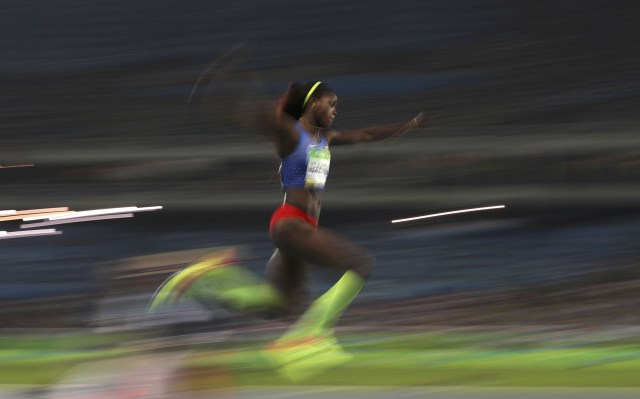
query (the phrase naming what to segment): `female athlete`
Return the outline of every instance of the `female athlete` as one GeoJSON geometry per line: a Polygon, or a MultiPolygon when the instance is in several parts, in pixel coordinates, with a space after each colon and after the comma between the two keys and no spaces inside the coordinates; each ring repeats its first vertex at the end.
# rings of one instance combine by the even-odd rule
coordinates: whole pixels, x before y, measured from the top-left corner
{"type": "Polygon", "coordinates": [[[403,135],[424,125],[427,121],[422,113],[406,122],[342,131],[331,129],[332,124],[337,115],[337,95],[329,86],[321,82],[293,82],[281,98],[274,113],[273,105],[260,121],[269,133],[281,162],[280,175],[285,200],[273,213],[270,223],[270,237],[276,248],[268,263],[265,275],[267,283],[255,279],[235,262],[233,249],[204,257],[169,279],[156,295],[152,308],[172,303],[185,294],[203,302],[215,301],[246,313],[284,313],[300,301],[300,293],[303,288],[306,264],[311,263],[338,271],[342,276],[332,288],[315,300],[283,336],[266,348],[271,351],[290,351],[298,345],[313,345],[320,350],[336,347],[333,330],[339,317],[360,291],[371,272],[373,265],[372,256],[348,239],[318,225],[323,193],[330,166],[330,146],[373,142],[403,135]]]}

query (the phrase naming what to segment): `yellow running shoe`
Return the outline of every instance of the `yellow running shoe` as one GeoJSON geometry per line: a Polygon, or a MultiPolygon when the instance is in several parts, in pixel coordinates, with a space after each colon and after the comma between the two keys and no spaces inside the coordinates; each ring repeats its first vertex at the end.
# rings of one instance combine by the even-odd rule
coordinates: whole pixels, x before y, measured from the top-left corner
{"type": "Polygon", "coordinates": [[[232,247],[223,249],[203,256],[189,265],[184,269],[173,274],[163,282],[154,294],[147,309],[147,313],[151,313],[168,308],[177,303],[196,280],[212,270],[237,263],[239,257],[238,250],[232,247]]]}
{"type": "Polygon", "coordinates": [[[278,369],[280,375],[293,382],[298,382],[307,379],[328,369],[336,367],[353,359],[353,356],[342,349],[333,335],[319,337],[311,337],[289,340],[282,342],[277,341],[268,345],[261,351],[261,355],[269,364],[278,369]]]}

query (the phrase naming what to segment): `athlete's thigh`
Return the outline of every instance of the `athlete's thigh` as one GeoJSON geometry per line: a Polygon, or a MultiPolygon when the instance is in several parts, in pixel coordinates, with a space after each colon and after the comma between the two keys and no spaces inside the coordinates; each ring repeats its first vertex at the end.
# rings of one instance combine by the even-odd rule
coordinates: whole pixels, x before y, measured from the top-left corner
{"type": "Polygon", "coordinates": [[[279,249],[276,249],[267,264],[265,272],[265,278],[277,289],[283,294],[288,302],[295,302],[304,299],[306,286],[307,274],[307,268],[303,259],[292,256],[279,249]]]}
{"type": "Polygon", "coordinates": [[[282,220],[273,231],[272,238],[278,248],[293,256],[318,265],[332,268],[340,271],[355,270],[366,277],[370,271],[372,257],[352,241],[330,230],[321,227],[315,228],[306,222],[294,219],[282,220]]]}

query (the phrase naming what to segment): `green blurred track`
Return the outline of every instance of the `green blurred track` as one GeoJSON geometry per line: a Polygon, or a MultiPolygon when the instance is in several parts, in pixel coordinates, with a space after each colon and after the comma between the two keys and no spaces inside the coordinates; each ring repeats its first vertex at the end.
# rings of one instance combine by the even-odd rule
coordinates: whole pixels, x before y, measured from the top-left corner
{"type": "MultiPolygon", "coordinates": [[[[489,340],[482,334],[425,333],[421,334],[345,334],[340,335],[344,348],[355,356],[353,360],[338,367],[326,370],[297,384],[319,386],[364,387],[405,386],[564,387],[640,387],[640,345],[636,342],[604,342],[586,345],[571,341],[560,344],[552,342],[523,345],[499,345],[498,339],[489,340]]],[[[32,339],[14,337],[1,340],[0,359],[0,384],[39,386],[55,385],[75,366],[105,361],[125,362],[148,355],[157,356],[181,354],[178,370],[184,375],[198,375],[201,380],[219,378],[221,371],[232,376],[234,386],[281,386],[292,385],[260,356],[259,351],[267,341],[263,339],[210,343],[204,342],[188,345],[171,344],[172,338],[168,337],[163,345],[154,347],[153,340],[137,337],[136,344],[126,344],[131,337],[119,335],[97,339],[90,335],[70,338],[32,339]]]]}

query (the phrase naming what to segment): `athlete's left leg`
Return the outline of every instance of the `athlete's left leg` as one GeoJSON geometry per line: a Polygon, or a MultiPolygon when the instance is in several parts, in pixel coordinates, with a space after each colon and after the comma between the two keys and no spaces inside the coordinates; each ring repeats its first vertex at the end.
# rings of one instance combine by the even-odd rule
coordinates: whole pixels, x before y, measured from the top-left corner
{"type": "Polygon", "coordinates": [[[155,295],[149,308],[150,312],[167,308],[172,306],[184,297],[193,299],[207,306],[221,305],[234,311],[261,317],[280,312],[284,304],[282,296],[277,290],[247,269],[241,266],[239,262],[240,255],[236,247],[210,253],[204,256],[191,264],[186,268],[170,277],[155,295]]]}
{"type": "Polygon", "coordinates": [[[289,255],[278,249],[276,249],[267,264],[264,275],[266,280],[276,289],[280,292],[285,302],[283,310],[283,316],[293,315],[304,309],[304,303],[307,298],[306,285],[307,287],[308,271],[307,266],[303,260],[289,255]]]}

